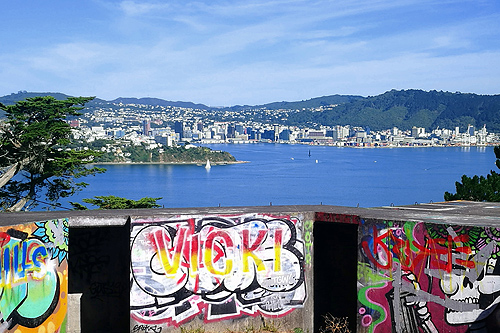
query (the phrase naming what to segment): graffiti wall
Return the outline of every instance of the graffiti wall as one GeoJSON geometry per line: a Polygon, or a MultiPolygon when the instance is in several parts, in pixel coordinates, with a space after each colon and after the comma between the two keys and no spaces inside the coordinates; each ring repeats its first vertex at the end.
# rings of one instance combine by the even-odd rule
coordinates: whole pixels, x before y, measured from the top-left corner
{"type": "Polygon", "coordinates": [[[46,221],[0,228],[0,332],[65,332],[67,307],[68,277],[67,273],[68,233],[68,221],[64,219],[46,221]]]}
{"type": "Polygon", "coordinates": [[[500,228],[450,225],[416,222],[362,221],[359,234],[358,277],[358,332],[500,332],[499,312],[496,305],[500,302],[500,267],[499,254],[500,228]]]}
{"type": "Polygon", "coordinates": [[[205,323],[252,316],[280,318],[303,306],[306,296],[304,265],[304,245],[299,218],[287,216],[275,216],[251,214],[233,216],[194,216],[174,218],[162,221],[133,221],[131,228],[131,318],[136,322],[130,327],[141,329],[145,327],[161,331],[161,327],[177,327],[189,322],[195,317],[202,318],[205,323]]]}

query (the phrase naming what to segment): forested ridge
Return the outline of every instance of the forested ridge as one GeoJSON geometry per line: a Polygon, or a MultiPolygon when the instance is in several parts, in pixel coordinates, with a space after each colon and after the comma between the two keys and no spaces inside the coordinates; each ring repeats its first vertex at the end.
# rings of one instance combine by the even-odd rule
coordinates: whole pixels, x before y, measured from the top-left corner
{"type": "MultiPolygon", "coordinates": [[[[234,120],[256,121],[291,125],[315,127],[321,126],[348,125],[366,127],[375,130],[380,130],[396,127],[403,129],[410,129],[414,126],[421,127],[431,130],[437,127],[453,129],[458,125],[463,132],[469,124],[478,128],[486,125],[489,132],[500,132],[500,95],[481,95],[469,93],[435,91],[411,90],[392,90],[379,95],[366,97],[351,95],[331,95],[293,102],[277,102],[252,106],[234,106],[226,108],[211,108],[201,104],[194,104],[190,102],[174,102],[153,98],[122,98],[111,101],[96,99],[87,105],[87,110],[91,111],[97,105],[102,108],[107,104],[111,105],[118,102],[127,103],[143,103],[147,105],[158,105],[201,109],[211,111],[206,113],[206,118],[214,117],[218,119],[217,114],[225,114],[229,109],[233,114],[234,120]],[[278,117],[268,110],[290,110],[285,117],[278,117]]],[[[36,95],[48,95],[49,93],[36,93],[20,92],[18,93],[0,97],[0,102],[7,105],[19,100],[36,95]]],[[[50,93],[57,98],[67,96],[59,93],[50,93]]]]}
{"type": "Polygon", "coordinates": [[[393,90],[383,94],[360,99],[318,112],[312,111],[305,111],[291,114],[288,119],[288,125],[296,125],[304,123],[313,123],[327,126],[340,125],[367,126],[374,130],[380,130],[390,128],[395,126],[402,129],[409,129],[414,126],[426,128],[430,130],[438,127],[451,129],[458,126],[463,130],[470,124],[479,127],[486,125],[489,131],[500,132],[500,95],[481,95],[466,93],[454,93],[438,91],[406,90],[399,91],[393,90]]]}

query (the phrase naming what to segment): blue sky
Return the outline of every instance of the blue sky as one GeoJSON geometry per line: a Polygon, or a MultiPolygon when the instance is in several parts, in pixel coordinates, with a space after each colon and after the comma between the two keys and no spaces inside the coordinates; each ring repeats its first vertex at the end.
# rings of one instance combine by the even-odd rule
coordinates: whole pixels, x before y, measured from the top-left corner
{"type": "Polygon", "coordinates": [[[54,0],[2,1],[0,25],[0,96],[23,90],[39,92],[61,92],[72,95],[93,96],[109,100],[119,97],[155,97],[171,100],[191,101],[214,106],[225,106],[239,104],[260,104],[277,101],[293,101],[334,94],[376,95],[392,89],[416,89],[470,92],[482,94],[500,94],[500,0],[342,0],[330,1],[274,0],[195,1],[185,0],[160,1],[54,0]]]}

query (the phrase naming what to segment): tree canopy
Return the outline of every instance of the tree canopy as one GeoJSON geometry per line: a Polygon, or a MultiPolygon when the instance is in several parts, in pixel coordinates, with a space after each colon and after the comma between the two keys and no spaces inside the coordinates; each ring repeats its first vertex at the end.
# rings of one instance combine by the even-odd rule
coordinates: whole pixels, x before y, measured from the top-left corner
{"type": "Polygon", "coordinates": [[[65,118],[69,116],[77,116],[85,103],[91,101],[94,97],[69,97],[64,100],[58,100],[51,96],[37,96],[6,106],[0,103],[0,109],[5,111],[7,119],[0,124],[0,208],[7,211],[15,211],[26,210],[40,203],[42,196],[48,205],[57,205],[59,198],[69,196],[88,184],[74,182],[77,178],[102,172],[106,169],[94,167],[87,167],[99,153],[91,150],[78,150],[65,147],[69,142],[71,129],[65,118]]]}
{"type": "MultiPolygon", "coordinates": [[[[83,202],[91,204],[98,207],[100,209],[125,209],[148,208],[157,208],[162,207],[157,204],[157,200],[163,199],[161,198],[157,198],[145,197],[138,200],[134,200],[111,195],[109,196],[96,196],[90,199],[83,199],[83,202]]],[[[75,210],[85,210],[89,208],[79,203],[71,202],[71,203],[75,210]]]]}
{"type": "Polygon", "coordinates": [[[367,126],[374,130],[381,130],[394,127],[402,129],[410,129],[414,126],[421,127],[432,130],[438,127],[452,129],[458,126],[463,130],[467,129],[469,124],[479,128],[485,124],[489,131],[496,132],[500,131],[500,95],[483,95],[434,91],[410,90],[392,90],[380,95],[355,99],[332,108],[327,108],[321,112],[316,112],[308,110],[290,114],[286,122],[289,125],[299,125],[304,123],[328,126],[340,125],[367,126]]]}
{"type": "MultiPolygon", "coordinates": [[[[460,182],[455,182],[456,193],[445,192],[444,197],[445,201],[460,200],[479,201],[500,202],[500,174],[492,170],[486,177],[475,175],[470,177],[463,175],[460,182]]],[[[494,147],[494,151],[496,158],[496,165],[500,170],[500,146],[494,147]]]]}

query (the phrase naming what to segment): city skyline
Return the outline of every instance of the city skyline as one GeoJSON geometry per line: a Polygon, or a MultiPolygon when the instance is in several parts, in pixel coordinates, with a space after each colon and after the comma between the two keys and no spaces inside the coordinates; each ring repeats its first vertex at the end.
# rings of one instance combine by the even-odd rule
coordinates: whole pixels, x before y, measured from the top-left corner
{"type": "Polygon", "coordinates": [[[92,0],[69,4],[62,1],[9,3],[3,4],[4,16],[1,23],[0,78],[0,96],[20,90],[43,92],[62,92],[74,95],[91,95],[110,100],[120,97],[153,97],[176,101],[189,101],[217,106],[244,104],[256,105],[279,101],[294,101],[335,94],[368,96],[380,94],[391,89],[412,89],[458,91],[482,94],[498,94],[500,71],[496,63],[500,56],[500,4],[493,0],[475,1],[460,0],[440,1],[265,1],[199,2],[112,1],[92,0]]]}

